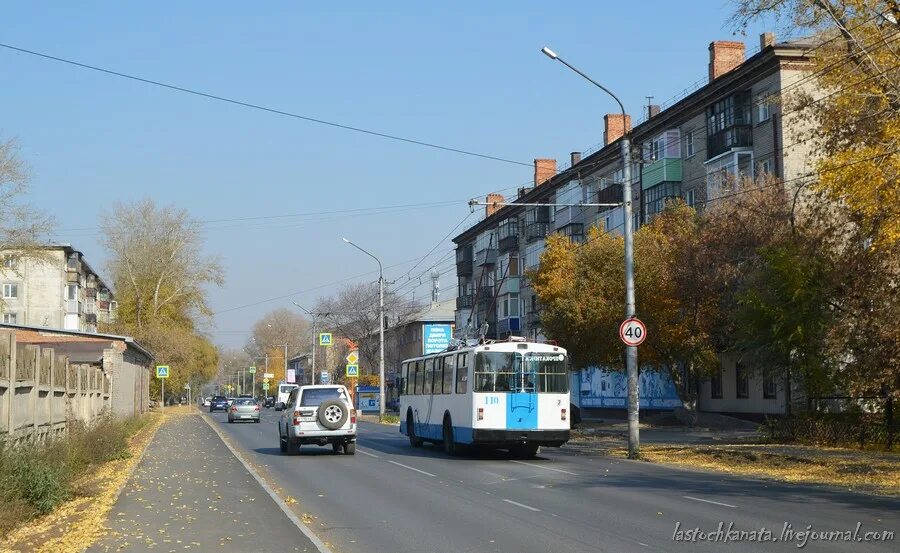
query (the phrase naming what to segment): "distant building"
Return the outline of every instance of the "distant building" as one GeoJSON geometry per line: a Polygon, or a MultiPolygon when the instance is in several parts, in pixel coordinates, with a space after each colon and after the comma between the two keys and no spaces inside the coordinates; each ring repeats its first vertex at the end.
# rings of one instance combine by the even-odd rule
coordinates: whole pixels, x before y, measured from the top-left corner
{"type": "MultiPolygon", "coordinates": [[[[758,53],[746,58],[744,42],[716,41],[709,45],[708,81],[666,107],[649,105],[643,121],[633,128],[630,115],[609,114],[604,117],[604,141],[600,148],[588,153],[572,152],[569,167],[559,168],[555,159],[535,159],[533,188],[521,188],[512,205],[500,205],[506,200],[500,194],[488,194],[484,218],[455,237],[458,286],[455,316],[457,332],[475,338],[485,329],[485,338],[500,339],[516,334],[535,340],[544,339],[539,302],[524,273],[538,266],[548,236],[555,233],[582,243],[589,227],[598,226],[609,232],[623,233],[623,207],[579,207],[579,203],[621,203],[623,185],[632,186],[634,229],[650,221],[674,198],[701,209],[706,202],[726,199],[735,177],[752,177],[768,174],[790,183],[809,173],[814,157],[809,146],[796,136],[808,123],[776,101],[784,91],[815,90],[815,82],[807,78],[811,67],[810,42],[801,40],[777,43],[772,33],[762,34],[758,53]],[[624,183],[620,139],[629,130],[635,152],[631,183],[624,183]],[[534,205],[540,204],[574,204],[570,206],[534,205]]],[[[702,386],[700,406],[706,410],[741,413],[784,412],[783,383],[766,382],[735,370],[734,361],[724,359],[722,376],[702,386]],[[726,402],[721,395],[732,394],[726,402]]],[[[619,375],[588,366],[573,383],[573,397],[587,406],[619,408],[625,406],[625,387],[619,375]]],[[[641,408],[671,408],[679,404],[672,381],[662,372],[642,377],[641,408]]]]}
{"type": "Polygon", "coordinates": [[[110,288],[85,260],[82,253],[68,245],[55,245],[44,248],[43,259],[36,256],[21,256],[15,251],[0,252],[0,285],[2,289],[2,322],[6,323],[87,332],[97,332],[98,323],[110,323],[116,318],[117,303],[110,288]]]}
{"type": "MultiPolygon", "coordinates": [[[[403,360],[446,349],[454,334],[454,312],[456,300],[452,299],[439,302],[434,302],[406,320],[385,329],[385,380],[387,389],[386,400],[389,407],[398,400],[395,390],[395,382],[399,372],[400,364],[403,360]]],[[[377,332],[360,341],[360,349],[377,352],[379,336],[377,332]]],[[[361,374],[377,374],[377,359],[368,366],[360,366],[361,374]]]]}

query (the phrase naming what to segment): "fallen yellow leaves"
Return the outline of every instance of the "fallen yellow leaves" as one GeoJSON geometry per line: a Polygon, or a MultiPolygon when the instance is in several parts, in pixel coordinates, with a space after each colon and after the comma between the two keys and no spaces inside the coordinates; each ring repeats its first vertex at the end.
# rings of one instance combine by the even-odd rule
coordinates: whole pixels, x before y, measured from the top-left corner
{"type": "Polygon", "coordinates": [[[641,452],[642,459],[650,462],[674,464],[741,475],[795,483],[832,485],[852,490],[887,495],[900,495],[900,454],[794,445],[748,445],[718,445],[672,446],[644,445],[641,452]]]}
{"type": "Polygon", "coordinates": [[[164,418],[156,415],[148,415],[154,419],[132,438],[129,448],[130,454],[127,459],[120,459],[104,464],[76,483],[76,490],[90,490],[90,494],[78,495],[53,512],[11,532],[0,545],[0,552],[58,553],[84,550],[105,533],[104,524],[118,496],[138,462],[145,448],[151,441],[164,418]],[[79,528],[76,533],[70,528],[79,528]]]}

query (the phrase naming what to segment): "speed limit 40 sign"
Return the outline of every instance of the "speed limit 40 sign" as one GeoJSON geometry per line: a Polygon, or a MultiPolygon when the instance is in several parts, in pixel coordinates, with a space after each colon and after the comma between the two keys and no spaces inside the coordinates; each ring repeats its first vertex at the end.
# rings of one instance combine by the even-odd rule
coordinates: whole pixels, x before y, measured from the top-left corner
{"type": "Polygon", "coordinates": [[[619,333],[620,339],[628,346],[638,346],[645,340],[647,332],[646,327],[643,322],[636,318],[632,317],[623,321],[620,326],[619,333]]]}

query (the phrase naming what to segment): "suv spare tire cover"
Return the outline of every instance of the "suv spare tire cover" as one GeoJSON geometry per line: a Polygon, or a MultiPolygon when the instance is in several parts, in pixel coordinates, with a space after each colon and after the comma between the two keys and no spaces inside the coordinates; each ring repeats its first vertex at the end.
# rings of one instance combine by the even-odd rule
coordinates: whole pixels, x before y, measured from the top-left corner
{"type": "Polygon", "coordinates": [[[349,416],[349,412],[347,407],[341,400],[335,399],[330,399],[322,402],[319,406],[317,416],[319,423],[324,427],[331,430],[336,430],[342,427],[346,422],[349,416]],[[330,416],[333,420],[328,420],[330,416]]]}

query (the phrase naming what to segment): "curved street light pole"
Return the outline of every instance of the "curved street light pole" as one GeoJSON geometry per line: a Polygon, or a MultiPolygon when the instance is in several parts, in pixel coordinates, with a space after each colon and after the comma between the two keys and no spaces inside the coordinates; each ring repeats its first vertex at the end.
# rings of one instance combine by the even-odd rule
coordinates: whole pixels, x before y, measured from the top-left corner
{"type": "Polygon", "coordinates": [[[379,269],[379,411],[380,417],[384,417],[385,413],[385,374],[384,335],[384,286],[383,267],[380,259],[370,252],[362,248],[346,238],[342,238],[343,241],[354,247],[372,258],[377,262],[379,269]]]}
{"type": "MultiPolygon", "coordinates": [[[[627,116],[623,103],[611,91],[570,64],[545,46],[542,51],[546,56],[563,64],[613,98],[619,106],[622,114],[623,134],[621,142],[621,152],[623,163],[623,183],[624,241],[626,300],[626,319],[635,317],[634,269],[633,246],[632,190],[630,129],[625,126],[627,116]]],[[[639,457],[640,452],[639,431],[639,377],[637,359],[637,348],[633,346],[626,346],[626,365],[628,389],[628,457],[633,459],[639,457]]]]}

